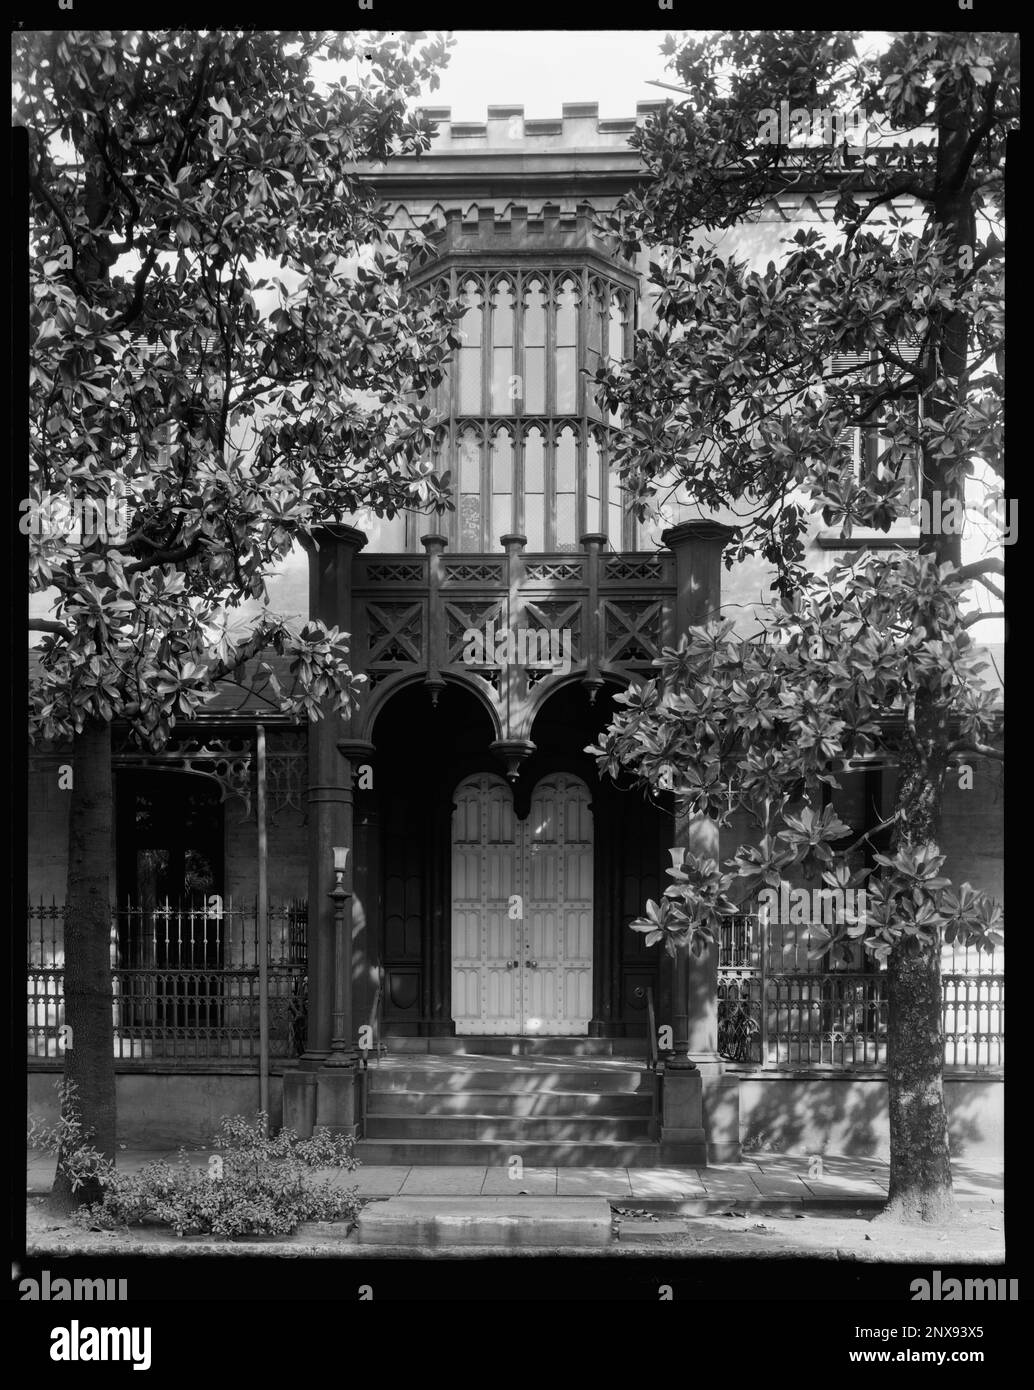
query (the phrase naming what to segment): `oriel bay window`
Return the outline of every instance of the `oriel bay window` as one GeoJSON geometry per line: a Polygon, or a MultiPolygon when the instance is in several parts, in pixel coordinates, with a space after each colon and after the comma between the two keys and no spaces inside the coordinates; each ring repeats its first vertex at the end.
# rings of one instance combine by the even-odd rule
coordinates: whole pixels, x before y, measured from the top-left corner
{"type": "Polygon", "coordinates": [[[449,535],[452,548],[465,553],[497,550],[502,535],[524,534],[529,553],[577,550],[580,537],[587,532],[603,532],[614,550],[636,548],[615,472],[609,469],[605,429],[575,420],[543,420],[524,424],[462,424],[454,451],[444,437],[437,452],[436,468],[443,472],[445,458],[451,455],[456,458],[456,510],[449,535]]]}
{"type": "MultiPolygon", "coordinates": [[[[580,266],[513,271],[463,268],[438,286],[440,292],[457,296],[465,308],[458,330],[460,344],[434,403],[449,423],[443,424],[434,458],[437,473],[450,472],[455,511],[440,519],[453,551],[480,552],[498,550],[502,534],[524,534],[529,552],[573,551],[585,532],[603,532],[614,550],[637,548],[637,527],[627,512],[618,478],[609,465],[609,437],[617,416],[606,419],[595,401],[592,377],[602,361],[616,365],[629,355],[635,314],[631,287],[580,266]]],[[[419,550],[420,518],[413,518],[407,544],[419,550]]]]}

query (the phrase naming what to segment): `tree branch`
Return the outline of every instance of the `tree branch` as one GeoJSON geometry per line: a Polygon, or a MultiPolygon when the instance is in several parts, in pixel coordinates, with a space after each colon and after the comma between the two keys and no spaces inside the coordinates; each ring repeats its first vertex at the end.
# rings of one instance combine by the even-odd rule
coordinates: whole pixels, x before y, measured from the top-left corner
{"type": "Polygon", "coordinates": [[[72,255],[72,265],[69,269],[69,273],[85,299],[91,302],[93,297],[89,288],[80,275],[78,269],[78,255],[73,231],[65,213],[44,184],[38,173],[30,169],[29,176],[30,189],[54,214],[58,221],[72,255]]]}
{"type": "Polygon", "coordinates": [[[989,557],[977,562],[962,566],[951,574],[949,578],[955,580],[962,580],[977,579],[986,574],[997,574],[1004,575],[1005,571],[1003,561],[997,558],[989,557]]]}
{"type": "Polygon", "coordinates": [[[28,622],[29,631],[38,631],[50,633],[63,637],[66,641],[71,642],[74,638],[74,632],[65,625],[55,620],[40,618],[31,618],[28,622]]]}
{"type": "Polygon", "coordinates": [[[200,535],[186,545],[167,550],[158,550],[151,556],[132,563],[126,566],[123,573],[127,575],[146,571],[152,568],[192,558],[200,553],[201,545],[201,539],[200,535]]]}
{"type": "Polygon", "coordinates": [[[978,576],[976,581],[991,592],[994,597],[1003,603],[1005,598],[1003,591],[989,579],[983,576],[978,576]]]}
{"type": "Polygon", "coordinates": [[[997,619],[1004,619],[1007,615],[1001,611],[978,611],[966,617],[962,623],[962,628],[967,629],[982,621],[997,619]]]}

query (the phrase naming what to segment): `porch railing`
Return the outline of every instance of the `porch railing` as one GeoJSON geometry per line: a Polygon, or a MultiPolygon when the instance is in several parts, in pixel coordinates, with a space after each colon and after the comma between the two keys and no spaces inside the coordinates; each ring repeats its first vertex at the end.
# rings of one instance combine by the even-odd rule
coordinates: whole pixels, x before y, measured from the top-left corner
{"type": "MultiPolygon", "coordinates": [[[[259,991],[258,936],[255,906],[209,899],[206,903],[137,905],[115,909],[111,921],[113,1055],[120,1060],[257,1060],[259,1055],[259,991]]],[[[271,1058],[298,1056],[304,1047],[307,995],[305,902],[272,905],[269,912],[268,977],[271,1058]]],[[[64,1048],[64,906],[42,903],[30,909],[28,952],[28,1056],[35,1059],[60,1059],[64,1048]]]]}
{"type": "MultiPolygon", "coordinates": [[[[888,984],[886,970],[880,969],[858,948],[855,961],[843,963],[826,956],[810,960],[808,954],[814,943],[807,925],[768,922],[756,916],[737,916],[723,925],[719,953],[718,1010],[718,1051],[732,1062],[764,1066],[828,1066],[843,1068],[887,1065],[888,984]]],[[[1004,947],[989,953],[966,947],[945,947],[942,958],[942,1013],[944,1024],[946,1066],[977,1069],[998,1068],[1004,1064],[1004,947]]]]}

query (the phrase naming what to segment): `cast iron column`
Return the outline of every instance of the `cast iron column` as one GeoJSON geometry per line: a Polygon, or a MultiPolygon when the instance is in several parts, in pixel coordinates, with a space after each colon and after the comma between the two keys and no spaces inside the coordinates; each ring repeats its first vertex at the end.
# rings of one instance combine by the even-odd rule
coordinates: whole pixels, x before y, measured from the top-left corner
{"type": "MultiPolygon", "coordinates": [[[[352,830],[352,768],[338,751],[338,743],[350,731],[329,698],[323,702],[322,717],[308,724],[308,1010],[306,1048],[296,1072],[284,1074],[284,1122],[307,1136],[315,1124],[326,1124],[341,1132],[355,1133],[354,1062],[339,1051],[333,1072],[326,1069],[331,1047],[337,962],[335,949],[334,848],[350,850],[343,887],[351,896],[354,853],[352,830]]],[[[354,632],[352,609],[352,575],[354,555],[366,544],[366,535],[352,526],[333,524],[316,529],[306,543],[309,562],[309,615],[327,626],[354,632]]],[[[351,651],[353,669],[361,669],[361,653],[351,651]]],[[[348,991],[348,1027],[351,1029],[351,997],[348,991]]]]}
{"type": "MultiPolygon", "coordinates": [[[[732,1077],[732,1087],[723,1084],[724,1065],[717,1052],[717,987],[718,951],[715,945],[699,956],[681,950],[671,964],[675,1057],[666,1066],[662,1138],[669,1160],[692,1162],[702,1159],[738,1158],[738,1082],[732,1077]]],[[[676,583],[673,641],[677,641],[691,626],[701,626],[720,617],[721,554],[733,529],[717,522],[689,521],[666,531],[661,539],[675,555],[676,583]]],[[[677,816],[672,848],[700,857],[719,859],[718,827],[706,817],[677,816]]]]}

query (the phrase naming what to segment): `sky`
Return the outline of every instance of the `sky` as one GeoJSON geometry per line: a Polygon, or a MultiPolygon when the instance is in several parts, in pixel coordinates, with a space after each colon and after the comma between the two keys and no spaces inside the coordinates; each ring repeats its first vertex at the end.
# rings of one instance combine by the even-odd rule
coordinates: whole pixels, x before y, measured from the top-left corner
{"type": "Polygon", "coordinates": [[[671,94],[648,84],[648,79],[677,80],[663,70],[667,60],[658,52],[668,29],[592,31],[584,30],[455,30],[456,45],[441,78],[440,90],[427,96],[423,104],[451,106],[453,119],[460,121],[484,121],[488,105],[524,105],[527,119],[560,118],[563,103],[598,102],[601,118],[633,117],[637,102],[661,99],[671,94]]]}

